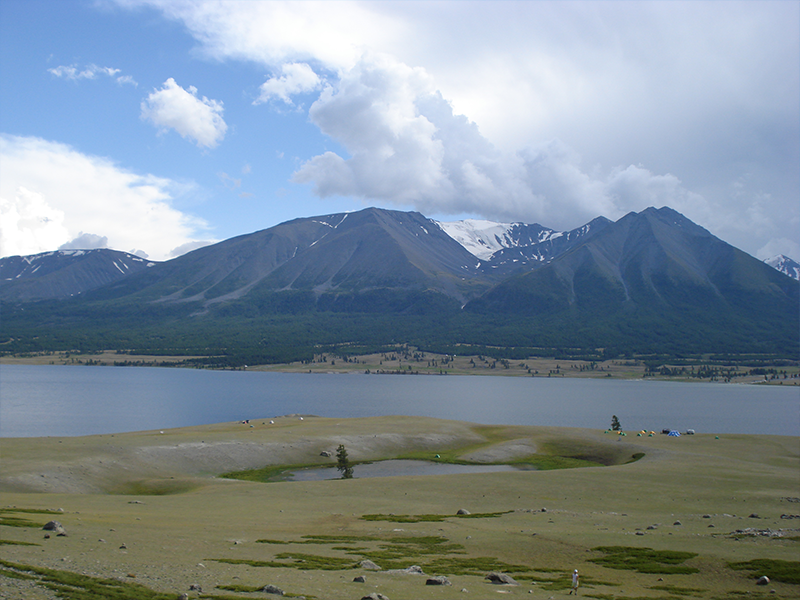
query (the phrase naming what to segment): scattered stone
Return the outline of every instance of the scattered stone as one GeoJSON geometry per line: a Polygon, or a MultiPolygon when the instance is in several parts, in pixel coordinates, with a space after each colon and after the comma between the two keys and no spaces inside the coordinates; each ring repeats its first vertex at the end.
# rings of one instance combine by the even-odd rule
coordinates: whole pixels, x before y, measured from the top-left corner
{"type": "Polygon", "coordinates": [[[459,515],[469,515],[471,514],[468,510],[461,508],[463,509],[459,509],[456,514],[459,515]]]}
{"type": "Polygon", "coordinates": [[[485,578],[494,584],[501,585],[518,585],[518,583],[510,576],[504,573],[490,572],[485,578]]]}
{"type": "Polygon", "coordinates": [[[54,531],[58,535],[66,535],[66,531],[60,522],[56,521],[50,521],[44,525],[42,529],[48,531],[54,531]]]}
{"type": "Polygon", "coordinates": [[[386,572],[392,574],[415,575],[425,575],[421,567],[417,565],[414,565],[404,569],[394,569],[386,572]]]}
{"type": "Polygon", "coordinates": [[[636,530],[635,535],[640,536],[644,536],[645,534],[645,533],[641,531],[637,531],[636,530]]]}
{"type": "Polygon", "coordinates": [[[657,526],[653,525],[651,525],[646,528],[648,530],[653,530],[657,529],[657,526]]]}
{"type": "Polygon", "coordinates": [[[748,518],[753,518],[757,519],[760,518],[758,514],[755,513],[751,513],[748,518]]]}
{"type": "Polygon", "coordinates": [[[189,590],[191,591],[195,591],[202,592],[202,587],[198,584],[192,584],[189,586],[189,590]]]}
{"type": "Polygon", "coordinates": [[[365,576],[361,575],[357,576],[353,579],[353,582],[361,583],[365,583],[367,581],[366,580],[365,576]]]}
{"type": "Polygon", "coordinates": [[[44,539],[50,539],[50,534],[45,534],[44,537],[44,539]]]}
{"type": "Polygon", "coordinates": [[[182,593],[178,595],[177,600],[189,600],[189,595],[186,593],[182,593]]]}
{"type": "Polygon", "coordinates": [[[779,517],[782,519],[800,519],[800,515],[788,514],[783,514],[779,517]]]}
{"type": "Polygon", "coordinates": [[[546,513],[547,511],[547,509],[546,508],[542,508],[541,511],[541,512],[546,513]]]}
{"type": "Polygon", "coordinates": [[[124,544],[120,545],[119,549],[124,550],[128,549],[127,548],[126,544],[122,543],[124,544]]]}
{"type": "Polygon", "coordinates": [[[376,571],[381,570],[381,567],[376,564],[370,560],[364,560],[360,562],[359,566],[363,569],[372,571],[376,571]]]}
{"type": "Polygon", "coordinates": [[[328,458],[332,457],[332,453],[329,451],[322,451],[320,454],[320,456],[328,458]]]}
{"type": "Polygon", "coordinates": [[[452,585],[449,579],[445,576],[436,576],[430,577],[426,580],[426,585],[447,586],[452,585]]]}
{"type": "Polygon", "coordinates": [[[128,504],[144,504],[144,502],[137,500],[133,500],[135,501],[129,501],[128,504]]]}
{"type": "Polygon", "coordinates": [[[756,582],[757,585],[767,585],[770,583],[770,579],[766,576],[761,576],[756,582]]]}
{"type": "Polygon", "coordinates": [[[679,521],[675,521],[673,525],[678,526],[682,525],[683,524],[679,521]]]}
{"type": "Polygon", "coordinates": [[[260,589],[260,591],[271,594],[282,596],[285,594],[283,590],[273,585],[269,584],[260,589]]]}
{"type": "Polygon", "coordinates": [[[361,600],[388,600],[390,599],[386,596],[380,593],[373,592],[367,596],[362,597],[361,600]]]}
{"type": "Polygon", "coordinates": [[[711,515],[709,514],[705,514],[701,517],[705,519],[710,519],[711,517],[711,515]]]}

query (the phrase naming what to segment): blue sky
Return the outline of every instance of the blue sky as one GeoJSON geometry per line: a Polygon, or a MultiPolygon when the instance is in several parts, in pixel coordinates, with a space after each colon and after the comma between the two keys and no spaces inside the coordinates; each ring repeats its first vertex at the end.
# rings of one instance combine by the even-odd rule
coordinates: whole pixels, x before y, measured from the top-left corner
{"type": "Polygon", "coordinates": [[[419,212],[444,221],[472,217],[501,221],[537,222],[557,229],[575,228],[601,214],[612,219],[651,206],[671,206],[728,242],[762,259],[780,253],[800,259],[800,2],[288,2],[172,0],[2,0],[0,14],[0,256],[82,247],[110,247],[164,260],[198,246],[263,229],[291,219],[377,206],[419,212]]]}

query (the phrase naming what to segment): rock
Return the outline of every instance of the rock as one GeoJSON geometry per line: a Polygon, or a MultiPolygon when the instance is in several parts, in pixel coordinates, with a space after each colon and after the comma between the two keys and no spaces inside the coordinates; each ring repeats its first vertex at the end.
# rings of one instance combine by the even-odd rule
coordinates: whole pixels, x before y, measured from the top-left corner
{"type": "Polygon", "coordinates": [[[357,576],[353,579],[353,582],[361,583],[365,583],[367,581],[366,580],[365,576],[361,575],[357,576]]]}
{"type": "Polygon", "coordinates": [[[758,514],[754,513],[751,513],[749,516],[749,518],[753,518],[757,519],[760,518],[758,514]]]}
{"type": "Polygon", "coordinates": [[[66,535],[66,531],[60,522],[56,521],[50,521],[44,525],[42,529],[48,531],[54,531],[58,535],[66,535]]]}
{"type": "Polygon", "coordinates": [[[362,597],[361,600],[388,600],[390,599],[386,596],[380,593],[373,592],[367,596],[362,597]]]}
{"type": "Polygon", "coordinates": [[[284,595],[284,591],[276,586],[270,584],[263,587],[260,591],[271,594],[282,596],[284,595]]]}
{"type": "Polygon", "coordinates": [[[469,515],[471,514],[468,510],[464,509],[459,509],[456,514],[459,515],[469,515]]]}
{"type": "Polygon", "coordinates": [[[191,591],[195,591],[202,592],[202,587],[198,584],[192,584],[189,586],[189,590],[191,591]]]}
{"type": "Polygon", "coordinates": [[[364,560],[358,565],[363,569],[372,571],[376,571],[381,570],[381,567],[376,564],[370,560],[364,560]]]}
{"type": "Polygon", "coordinates": [[[680,521],[675,521],[673,525],[678,526],[682,525],[680,521]]]}
{"type": "Polygon", "coordinates": [[[494,584],[501,585],[519,585],[511,576],[503,573],[494,572],[490,572],[485,578],[494,584]]]}
{"type": "Polygon", "coordinates": [[[329,451],[322,451],[320,454],[320,456],[328,458],[332,457],[332,453],[329,451]]]}
{"type": "Polygon", "coordinates": [[[770,583],[770,579],[766,576],[761,576],[756,582],[757,585],[767,585],[770,583]]]}
{"type": "Polygon", "coordinates": [[[186,593],[182,593],[178,595],[177,600],[189,600],[189,595],[186,593]]]}
{"type": "Polygon", "coordinates": [[[651,525],[646,528],[648,530],[653,530],[657,529],[657,526],[653,525],[651,525]]]}
{"type": "Polygon", "coordinates": [[[445,576],[435,576],[433,577],[429,577],[426,581],[426,585],[431,585],[448,586],[452,585],[449,579],[445,576]]]}

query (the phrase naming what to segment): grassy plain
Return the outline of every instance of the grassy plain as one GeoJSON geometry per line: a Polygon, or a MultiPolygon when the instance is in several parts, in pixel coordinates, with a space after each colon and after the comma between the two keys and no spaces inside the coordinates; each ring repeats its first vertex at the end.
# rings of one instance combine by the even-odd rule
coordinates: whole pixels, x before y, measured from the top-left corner
{"type": "MultiPolygon", "coordinates": [[[[398,346],[398,352],[386,352],[344,357],[329,353],[315,355],[313,361],[247,366],[247,370],[301,373],[328,373],[384,375],[469,375],[492,376],[610,378],[632,379],[646,376],[656,379],[709,381],[709,374],[699,379],[687,374],[662,375],[658,373],[648,373],[644,361],[636,359],[620,359],[599,361],[540,357],[531,357],[521,360],[503,360],[480,355],[457,356],[417,351],[398,346]]],[[[198,356],[164,356],[128,354],[108,351],[86,354],[63,352],[0,356],[0,364],[67,365],[184,366],[189,361],[203,358],[198,356]]],[[[752,366],[745,361],[737,368],[720,365],[718,359],[713,361],[696,358],[697,370],[709,362],[716,363],[718,370],[731,368],[738,373],[733,379],[736,383],[766,383],[780,385],[800,385],[800,365],[795,362],[774,368],[778,373],[774,375],[752,374],[751,370],[765,367],[757,359],[752,366]]],[[[673,364],[667,361],[664,366],[677,372],[683,367],[687,372],[692,368],[682,364],[673,364]]],[[[716,375],[714,380],[725,380],[722,376],[716,375]]]]}
{"type": "MultiPolygon", "coordinates": [[[[425,418],[393,417],[344,419],[291,416],[191,428],[72,438],[0,439],[0,598],[55,599],[51,582],[68,573],[108,579],[124,588],[121,598],[176,598],[185,591],[192,598],[270,598],[257,590],[270,583],[292,596],[335,600],[358,599],[377,591],[392,600],[513,597],[556,598],[569,595],[569,575],[576,567],[582,575],[581,596],[605,599],[661,598],[799,598],[800,586],[780,572],[799,572],[800,529],[800,511],[800,439],[793,437],[748,435],[622,436],[592,430],[537,427],[489,426],[425,418]],[[410,457],[455,461],[595,466],[460,475],[266,483],[221,478],[224,473],[285,465],[333,465],[336,457],[320,456],[323,451],[334,452],[343,443],[354,462],[410,457]],[[390,571],[418,564],[427,575],[448,575],[452,586],[427,586],[425,576],[390,571]],[[514,576],[518,586],[494,586],[483,577],[494,569],[514,576]],[[41,525],[54,518],[63,524],[68,535],[46,537],[41,525]],[[13,564],[52,569],[63,575],[23,574],[13,564]],[[770,586],[757,586],[755,577],[775,568],[770,586]],[[765,559],[755,570],[733,568],[733,564],[765,559]],[[369,572],[358,565],[367,557],[384,569],[369,572]],[[365,584],[352,581],[356,575],[365,575],[365,584]],[[460,508],[472,514],[457,517],[460,508]]],[[[102,591],[87,598],[111,597],[102,591]]]]}

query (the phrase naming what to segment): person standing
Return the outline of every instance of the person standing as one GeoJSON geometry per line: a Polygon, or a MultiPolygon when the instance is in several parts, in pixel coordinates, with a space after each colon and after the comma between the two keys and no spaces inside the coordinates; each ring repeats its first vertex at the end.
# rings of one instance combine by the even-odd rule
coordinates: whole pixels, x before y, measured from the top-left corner
{"type": "Polygon", "coordinates": [[[571,596],[574,592],[577,596],[579,585],[579,575],[577,569],[573,571],[572,578],[572,586],[570,592],[571,596]]]}

